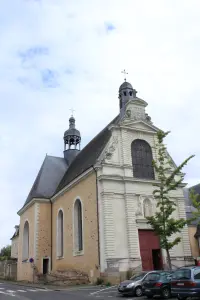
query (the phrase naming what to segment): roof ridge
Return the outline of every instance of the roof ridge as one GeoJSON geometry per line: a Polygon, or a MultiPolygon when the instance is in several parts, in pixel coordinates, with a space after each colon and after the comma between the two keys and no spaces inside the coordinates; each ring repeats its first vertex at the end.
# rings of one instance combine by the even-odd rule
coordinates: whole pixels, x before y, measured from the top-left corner
{"type": "MultiPolygon", "coordinates": [[[[98,133],[90,140],[80,152],[80,153],[96,139],[97,139],[97,137],[101,134],[107,129],[108,129],[108,128],[117,118],[118,116],[119,118],[119,114],[106,126],[98,133]]],[[[78,153],[77,157],[79,155],[78,153]]]]}

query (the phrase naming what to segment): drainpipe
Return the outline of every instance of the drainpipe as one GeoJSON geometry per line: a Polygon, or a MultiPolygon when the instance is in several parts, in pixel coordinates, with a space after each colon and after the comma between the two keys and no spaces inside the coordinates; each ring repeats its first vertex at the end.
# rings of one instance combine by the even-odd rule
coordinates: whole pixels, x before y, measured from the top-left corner
{"type": "Polygon", "coordinates": [[[94,170],[96,174],[96,186],[97,202],[97,218],[98,234],[98,258],[99,268],[100,266],[100,241],[99,237],[100,239],[99,228],[100,228],[99,223],[99,204],[98,189],[98,182],[97,175],[97,171],[94,167],[93,165],[92,167],[94,170]]]}
{"type": "Polygon", "coordinates": [[[51,210],[51,272],[53,269],[53,249],[52,251],[53,243],[53,204],[51,199],[50,198],[51,210]]]}

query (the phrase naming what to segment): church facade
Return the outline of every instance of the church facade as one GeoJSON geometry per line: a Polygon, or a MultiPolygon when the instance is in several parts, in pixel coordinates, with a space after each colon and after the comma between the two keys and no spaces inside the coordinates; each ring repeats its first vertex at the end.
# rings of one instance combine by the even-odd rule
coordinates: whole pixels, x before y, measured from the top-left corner
{"type": "MultiPolygon", "coordinates": [[[[156,202],[153,196],[153,183],[157,182],[157,175],[152,166],[152,159],[157,160],[156,143],[156,133],[158,129],[153,123],[146,112],[147,102],[137,97],[137,93],[130,83],[125,81],[119,88],[119,114],[92,140],[80,151],[81,134],[75,127],[75,120],[73,116],[69,120],[69,128],[64,134],[64,157],[46,156],[36,179],[24,205],[18,213],[20,217],[18,257],[18,280],[33,280],[33,264],[39,273],[54,272],[58,270],[76,269],[87,273],[91,281],[95,281],[98,276],[114,277],[126,271],[158,269],[167,267],[166,254],[164,250],[160,248],[159,239],[150,228],[146,221],[146,217],[156,213],[156,202]]],[[[180,234],[182,242],[171,250],[172,264],[177,267],[191,264],[191,253],[187,225],[180,234]]],[[[177,208],[174,214],[174,218],[186,218],[183,190],[184,185],[170,195],[177,204],[177,208]]],[[[175,164],[169,155],[171,171],[175,168],[175,164]]]]}

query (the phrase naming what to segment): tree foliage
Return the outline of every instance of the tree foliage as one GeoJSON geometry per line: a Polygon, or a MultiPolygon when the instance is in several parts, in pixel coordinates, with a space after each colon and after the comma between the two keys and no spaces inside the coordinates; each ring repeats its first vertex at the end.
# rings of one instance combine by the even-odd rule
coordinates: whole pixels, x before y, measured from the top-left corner
{"type": "Polygon", "coordinates": [[[183,163],[171,170],[170,166],[171,162],[169,157],[165,146],[163,142],[165,138],[170,132],[157,131],[157,143],[156,147],[158,156],[157,161],[153,161],[153,165],[155,169],[158,179],[158,183],[153,185],[157,187],[153,192],[154,197],[157,202],[157,210],[153,216],[147,217],[148,222],[152,227],[155,232],[160,238],[160,247],[166,250],[169,267],[171,270],[171,260],[169,250],[171,249],[180,242],[181,238],[179,237],[172,238],[173,235],[180,232],[182,228],[186,225],[187,221],[183,218],[179,219],[175,219],[172,214],[176,209],[177,204],[173,200],[170,196],[170,193],[180,187],[184,179],[184,174],[180,172],[183,168],[194,155],[187,158],[183,163]]]}
{"type": "Polygon", "coordinates": [[[196,209],[192,211],[192,213],[193,217],[188,221],[190,222],[194,220],[198,220],[197,221],[198,226],[200,223],[200,195],[198,193],[197,194],[193,188],[191,188],[189,193],[189,197],[192,203],[192,206],[196,209]]]}
{"type": "Polygon", "coordinates": [[[8,245],[7,246],[2,248],[0,251],[0,260],[7,260],[11,258],[11,247],[12,246],[8,245]]]}

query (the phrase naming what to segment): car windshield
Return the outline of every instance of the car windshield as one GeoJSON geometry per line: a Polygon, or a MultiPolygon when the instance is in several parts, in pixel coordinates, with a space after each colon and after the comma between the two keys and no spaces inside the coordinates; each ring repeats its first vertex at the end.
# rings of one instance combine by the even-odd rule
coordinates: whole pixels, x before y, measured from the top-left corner
{"type": "Polygon", "coordinates": [[[181,269],[176,271],[175,271],[172,276],[172,279],[178,279],[176,280],[185,279],[190,279],[191,277],[191,270],[189,269],[181,269]]]}
{"type": "Polygon", "coordinates": [[[130,278],[130,280],[137,281],[137,280],[141,280],[147,273],[143,273],[145,272],[136,274],[130,278]]]}

